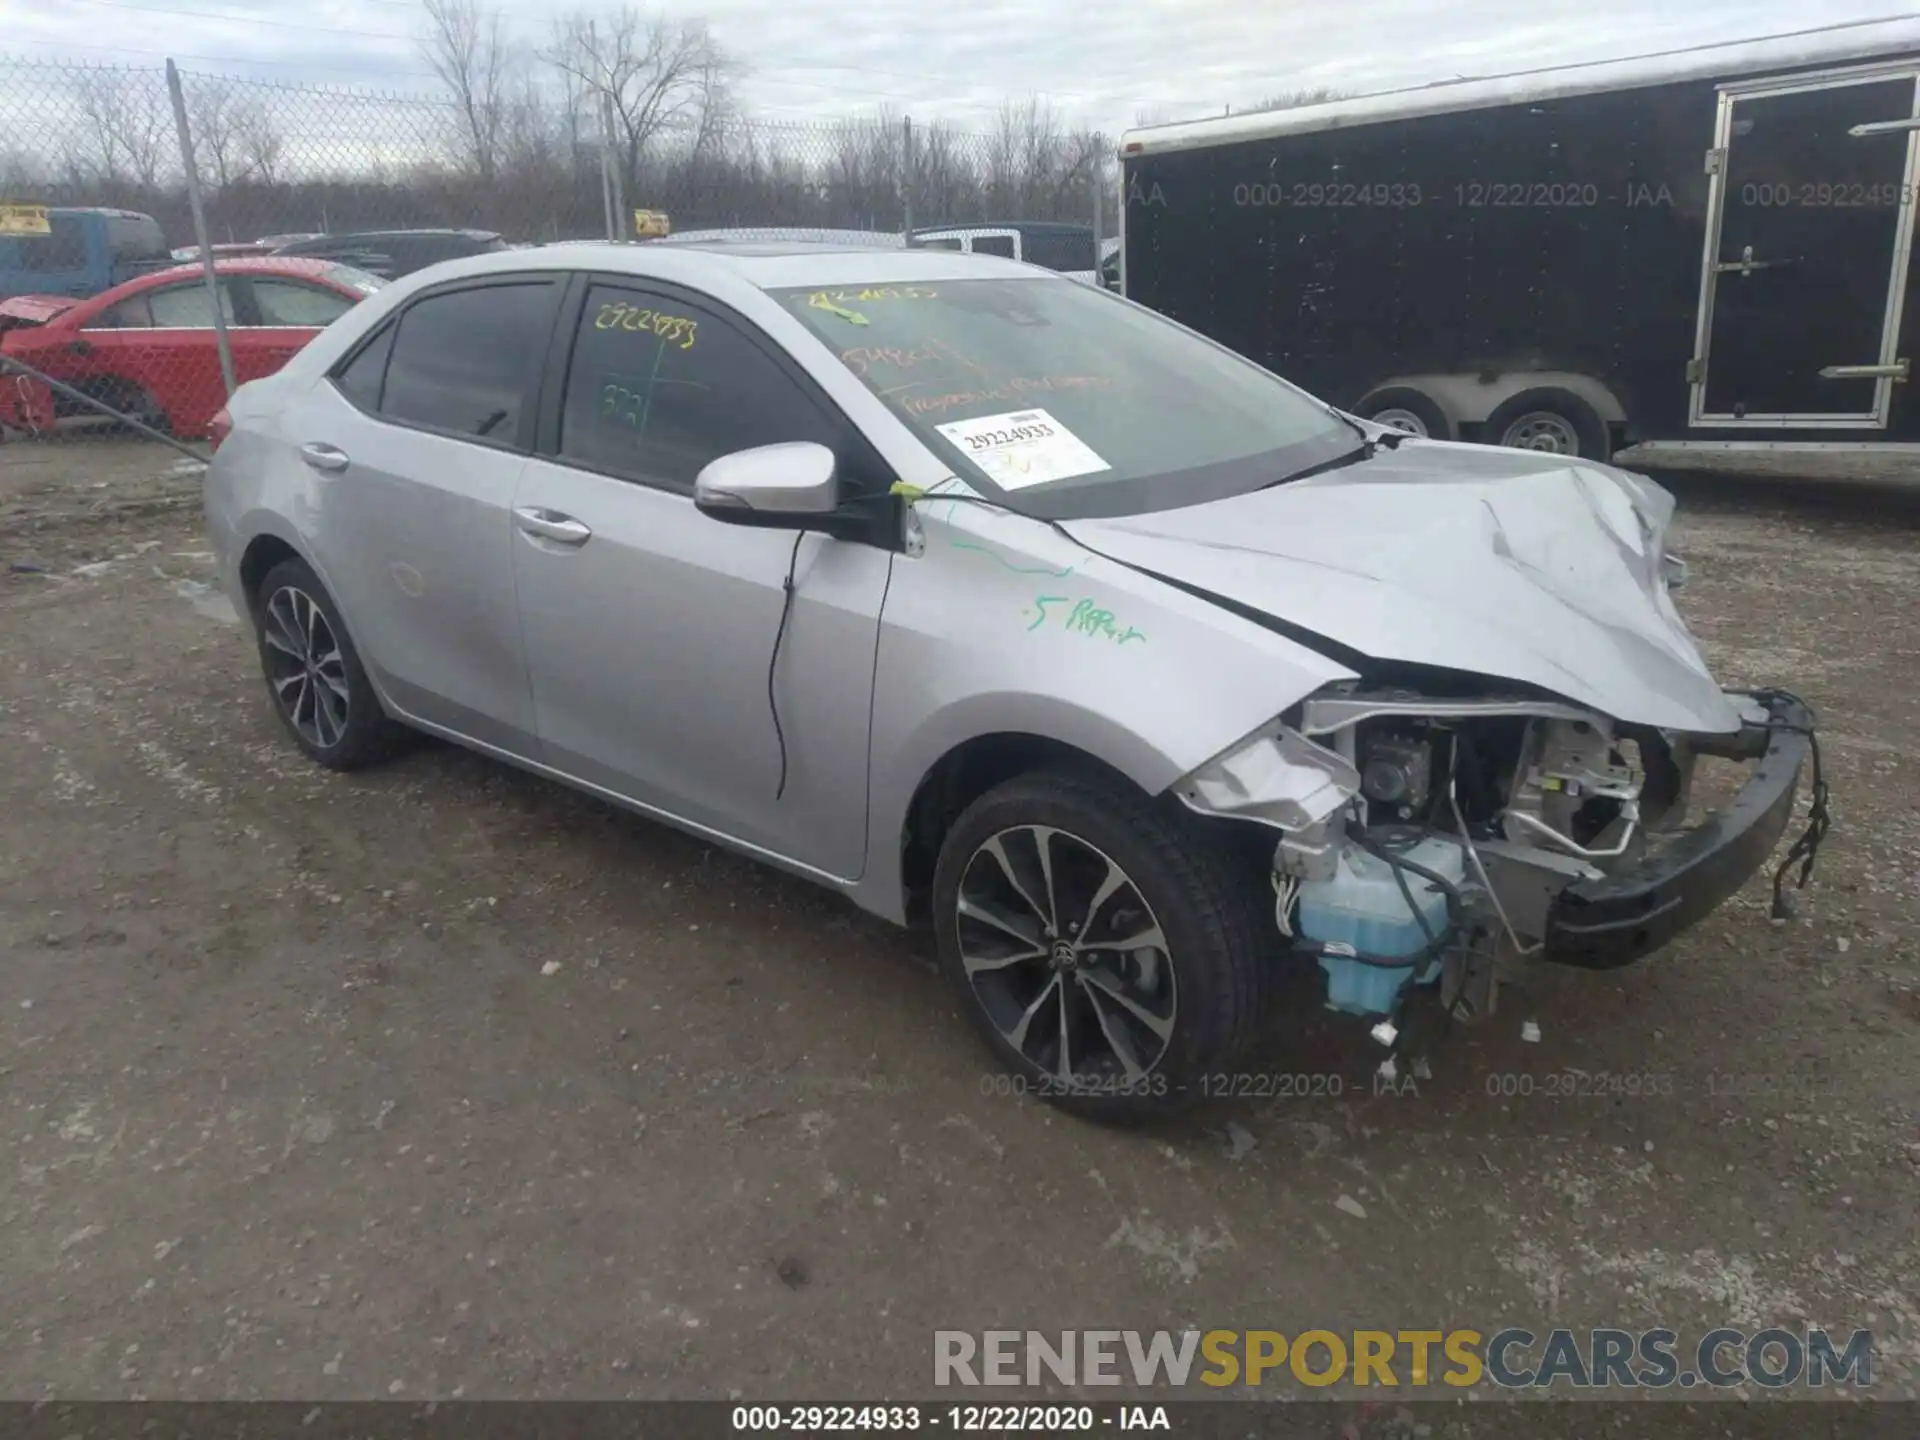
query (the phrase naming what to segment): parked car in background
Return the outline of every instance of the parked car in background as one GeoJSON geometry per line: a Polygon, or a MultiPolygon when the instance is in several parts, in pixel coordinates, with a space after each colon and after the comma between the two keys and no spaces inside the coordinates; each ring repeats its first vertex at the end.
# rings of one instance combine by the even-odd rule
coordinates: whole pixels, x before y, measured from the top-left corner
{"type": "Polygon", "coordinates": [[[159,224],[149,215],[117,209],[49,207],[44,212],[45,232],[0,234],[0,299],[24,295],[45,295],[81,298],[97,295],[145,271],[174,263],[159,224]]]}
{"type": "Polygon", "coordinates": [[[1104,288],[1117,292],[1122,290],[1122,278],[1120,264],[1120,242],[1117,237],[1100,241],[1100,282],[1104,288]]]}
{"type": "MultiPolygon", "coordinates": [[[[62,296],[23,296],[0,302],[0,355],[13,357],[143,423],[182,436],[202,436],[226,398],[204,269],[198,263],[146,274],[91,299],[76,301],[62,296]]],[[[330,323],[387,282],[376,276],[330,261],[276,256],[215,261],[215,269],[238,382],[244,383],[276,371],[330,323]]],[[[43,431],[62,419],[92,415],[90,408],[17,371],[0,379],[0,425],[43,431]]]]}
{"type": "Polygon", "coordinates": [[[908,238],[910,246],[991,255],[1043,266],[1087,283],[1098,283],[1098,253],[1092,226],[1063,222],[1017,221],[915,229],[908,238]]]}
{"type": "Polygon", "coordinates": [[[292,241],[276,248],[277,255],[332,259],[387,279],[394,279],[440,261],[509,249],[500,233],[474,229],[411,229],[322,235],[292,241]]]}
{"type": "MultiPolygon", "coordinates": [[[[210,247],[216,260],[273,253],[277,246],[267,240],[246,242],[225,242],[215,243],[210,247]]],[[[172,260],[184,263],[199,260],[201,252],[197,244],[175,248],[171,253],[172,260]]]]}

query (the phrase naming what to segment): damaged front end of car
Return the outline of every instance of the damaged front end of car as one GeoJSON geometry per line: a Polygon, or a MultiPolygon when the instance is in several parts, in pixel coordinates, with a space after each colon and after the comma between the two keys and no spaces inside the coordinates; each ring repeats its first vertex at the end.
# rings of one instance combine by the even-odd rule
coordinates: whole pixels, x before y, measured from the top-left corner
{"type": "Polygon", "coordinates": [[[1361,681],[1330,686],[1184,779],[1178,797],[1200,814],[1262,824],[1277,833],[1271,861],[1275,924],[1290,947],[1325,972],[1329,1008],[1378,1019],[1374,1037],[1393,1048],[1410,994],[1430,989],[1453,1020],[1474,1022],[1493,1013],[1501,984],[1536,962],[1600,969],[1626,965],[1659,949],[1738,890],[1763,864],[1792,818],[1800,775],[1811,760],[1813,796],[1806,830],[1773,875],[1775,914],[1790,912],[1782,884],[1797,861],[1804,886],[1828,820],[1812,711],[1786,691],[1727,692],[1741,723],[1729,733],[1688,733],[1629,724],[1553,697],[1450,683],[1447,697],[1361,681]],[[1748,771],[1732,802],[1688,823],[1697,761],[1706,755],[1746,763],[1748,771]]]}

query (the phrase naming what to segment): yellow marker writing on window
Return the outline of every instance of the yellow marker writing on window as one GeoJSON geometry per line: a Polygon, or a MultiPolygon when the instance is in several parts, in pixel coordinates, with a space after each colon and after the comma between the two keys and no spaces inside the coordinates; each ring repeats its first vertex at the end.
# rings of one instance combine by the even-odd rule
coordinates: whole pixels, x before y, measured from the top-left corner
{"type": "Polygon", "coordinates": [[[836,304],[826,292],[817,292],[809,298],[808,303],[810,307],[824,310],[855,325],[866,326],[870,323],[865,316],[836,304]]]}
{"type": "Polygon", "coordinates": [[[670,315],[617,302],[609,302],[600,307],[594,323],[596,329],[617,329],[653,333],[666,342],[677,342],[682,349],[692,349],[697,339],[697,322],[690,318],[670,315]]]}

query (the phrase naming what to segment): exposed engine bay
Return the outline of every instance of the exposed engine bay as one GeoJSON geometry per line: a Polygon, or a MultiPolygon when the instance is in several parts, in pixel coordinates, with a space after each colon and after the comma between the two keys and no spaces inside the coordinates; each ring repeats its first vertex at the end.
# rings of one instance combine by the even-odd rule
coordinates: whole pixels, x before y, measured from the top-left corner
{"type": "Polygon", "coordinates": [[[1802,758],[1812,751],[1815,802],[1806,830],[1774,877],[1776,914],[1788,906],[1780,884],[1797,859],[1803,884],[1827,821],[1811,712],[1784,691],[1733,696],[1743,725],[1734,733],[1695,735],[1617,724],[1604,715],[1550,698],[1498,695],[1445,698],[1355,684],[1322,691],[1299,706],[1286,724],[1250,739],[1189,778],[1181,799],[1203,813],[1258,821],[1280,831],[1272,862],[1275,925],[1295,951],[1314,958],[1326,975],[1328,1007],[1356,1015],[1385,1017],[1373,1033],[1391,1047],[1409,987],[1433,987],[1447,1016],[1469,1022],[1494,1013],[1500,986],[1536,960],[1603,969],[1640,959],[1716,906],[1757,868],[1789,819],[1802,758]],[[1754,773],[1731,808],[1687,827],[1696,762],[1703,754],[1756,763],[1754,773]]]}

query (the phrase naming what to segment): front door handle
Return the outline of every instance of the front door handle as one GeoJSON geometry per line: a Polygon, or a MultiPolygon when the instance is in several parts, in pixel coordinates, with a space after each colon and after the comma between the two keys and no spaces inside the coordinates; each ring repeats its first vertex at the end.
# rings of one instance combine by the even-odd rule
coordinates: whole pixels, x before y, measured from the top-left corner
{"type": "Polygon", "coordinates": [[[311,442],[300,446],[300,456],[310,467],[327,472],[340,472],[348,468],[350,461],[348,456],[336,447],[323,443],[311,442]]]}
{"type": "Polygon", "coordinates": [[[514,512],[518,526],[525,533],[566,545],[575,546],[583,545],[593,535],[589,526],[562,513],[538,507],[518,507],[514,512]]]}

